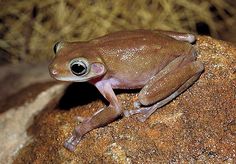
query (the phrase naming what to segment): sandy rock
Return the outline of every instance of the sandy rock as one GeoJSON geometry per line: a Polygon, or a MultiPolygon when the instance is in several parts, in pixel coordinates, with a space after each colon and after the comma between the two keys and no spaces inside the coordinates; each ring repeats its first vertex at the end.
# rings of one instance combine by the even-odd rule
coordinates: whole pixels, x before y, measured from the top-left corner
{"type": "MultiPolygon", "coordinates": [[[[196,48],[198,52],[198,59],[204,63],[205,67],[205,71],[197,82],[186,91],[173,101],[160,109],[155,113],[144,123],[138,122],[136,116],[127,118],[121,118],[106,126],[92,131],[85,136],[75,151],[71,153],[62,146],[64,141],[70,134],[75,125],[79,123],[75,119],[76,116],[89,116],[102,107],[105,103],[95,88],[88,84],[84,83],[75,83],[69,86],[59,102],[54,101],[47,106],[47,110],[43,110],[34,120],[27,132],[27,137],[31,138],[30,142],[26,143],[14,159],[14,163],[23,163],[27,162],[44,163],[135,163],[179,162],[194,162],[223,163],[221,162],[235,163],[236,159],[236,51],[236,47],[226,42],[215,40],[209,37],[198,37],[196,48]]],[[[133,103],[137,98],[137,92],[117,92],[119,100],[125,109],[133,109],[133,103]]]]}
{"type": "Polygon", "coordinates": [[[0,67],[0,82],[1,86],[0,99],[0,151],[0,163],[11,163],[13,160],[13,156],[27,143],[31,142],[32,137],[27,134],[27,130],[32,123],[36,115],[46,108],[49,102],[51,103],[61,96],[66,86],[65,84],[60,83],[53,81],[49,75],[46,63],[42,63],[37,65],[27,64],[13,65],[7,64],[0,67]]]}
{"type": "Polygon", "coordinates": [[[29,103],[24,103],[23,105],[13,108],[12,108],[5,112],[0,115],[0,126],[1,124],[0,131],[1,131],[0,138],[0,150],[5,150],[0,152],[0,161],[5,162],[7,163],[12,161],[12,155],[14,155],[21,148],[22,148],[25,143],[30,142],[31,142],[31,136],[27,135],[27,130],[30,124],[32,123],[34,116],[44,109],[48,102],[63,92],[63,86],[65,85],[59,84],[58,84],[45,91],[43,91],[33,100],[29,103]]]}

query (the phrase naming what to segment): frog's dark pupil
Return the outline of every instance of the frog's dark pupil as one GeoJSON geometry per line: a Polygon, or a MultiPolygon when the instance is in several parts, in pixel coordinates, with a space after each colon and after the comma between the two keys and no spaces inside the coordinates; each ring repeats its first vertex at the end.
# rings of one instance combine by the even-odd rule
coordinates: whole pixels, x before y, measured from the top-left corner
{"type": "Polygon", "coordinates": [[[73,63],[71,66],[71,69],[74,74],[77,75],[84,75],[82,74],[86,73],[86,67],[80,63],[79,62],[75,62],[77,63],[73,63]]]}

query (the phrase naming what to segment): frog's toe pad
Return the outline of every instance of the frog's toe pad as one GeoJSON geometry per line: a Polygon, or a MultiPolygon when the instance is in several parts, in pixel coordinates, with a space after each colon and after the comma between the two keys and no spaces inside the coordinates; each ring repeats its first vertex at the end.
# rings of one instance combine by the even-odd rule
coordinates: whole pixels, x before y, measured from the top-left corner
{"type": "Polygon", "coordinates": [[[73,135],[65,141],[64,146],[66,148],[71,151],[75,151],[76,147],[79,143],[81,139],[82,138],[79,138],[74,135],[73,135]]]}
{"type": "Polygon", "coordinates": [[[138,109],[136,110],[125,110],[123,113],[125,117],[129,117],[136,114],[140,113],[140,110],[138,109]]]}
{"type": "Polygon", "coordinates": [[[137,118],[139,120],[137,121],[144,122],[145,122],[149,116],[146,116],[145,114],[143,115],[142,115],[137,118]]]}
{"type": "Polygon", "coordinates": [[[64,147],[70,151],[75,151],[76,147],[77,146],[70,144],[72,143],[68,143],[67,140],[64,144],[64,147]]]}
{"type": "Polygon", "coordinates": [[[194,43],[196,40],[196,36],[192,35],[193,34],[188,34],[187,39],[188,42],[190,43],[194,43]]]}
{"type": "Polygon", "coordinates": [[[124,114],[125,117],[127,117],[131,116],[131,114],[129,110],[124,110],[123,114],[124,114]]]}
{"type": "Polygon", "coordinates": [[[148,117],[149,117],[148,112],[144,109],[139,109],[135,110],[126,110],[123,112],[125,117],[129,117],[136,114],[141,114],[137,119],[141,122],[145,122],[148,117]]]}
{"type": "Polygon", "coordinates": [[[135,101],[133,104],[134,108],[136,109],[141,108],[141,104],[142,105],[139,101],[135,101]]]}
{"type": "Polygon", "coordinates": [[[142,108],[131,110],[126,110],[122,113],[124,113],[124,116],[128,117],[132,115],[140,114],[144,114],[148,111],[146,110],[150,108],[149,107],[147,108],[142,108]]]}

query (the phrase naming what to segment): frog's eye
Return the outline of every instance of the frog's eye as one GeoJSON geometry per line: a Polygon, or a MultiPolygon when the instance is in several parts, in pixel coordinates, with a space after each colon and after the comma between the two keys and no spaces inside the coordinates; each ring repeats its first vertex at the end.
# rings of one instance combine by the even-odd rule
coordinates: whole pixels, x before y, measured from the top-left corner
{"type": "Polygon", "coordinates": [[[81,76],[86,74],[88,70],[88,65],[87,67],[86,63],[81,60],[74,60],[76,61],[72,61],[71,65],[70,63],[70,68],[72,73],[77,76],[81,76]]]}
{"type": "Polygon", "coordinates": [[[56,54],[59,50],[61,47],[61,41],[57,41],[59,42],[56,42],[53,48],[54,53],[56,54]]]}

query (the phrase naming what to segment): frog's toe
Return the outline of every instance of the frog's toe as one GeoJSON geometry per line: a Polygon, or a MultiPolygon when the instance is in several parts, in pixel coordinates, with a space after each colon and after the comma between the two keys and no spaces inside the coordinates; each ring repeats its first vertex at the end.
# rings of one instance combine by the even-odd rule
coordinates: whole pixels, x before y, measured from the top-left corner
{"type": "Polygon", "coordinates": [[[125,117],[129,117],[137,113],[134,112],[137,110],[124,110],[123,114],[124,114],[125,117]]]}
{"type": "Polygon", "coordinates": [[[81,139],[81,137],[77,137],[77,136],[73,134],[73,135],[66,140],[64,144],[64,147],[71,151],[75,151],[76,147],[79,143],[81,139]]]}
{"type": "Polygon", "coordinates": [[[186,38],[189,43],[194,43],[196,40],[196,36],[192,34],[188,34],[186,38]]]}
{"type": "Polygon", "coordinates": [[[64,147],[70,151],[75,151],[76,147],[77,146],[75,146],[70,143],[66,141],[64,144],[64,147]]]}
{"type": "Polygon", "coordinates": [[[145,122],[147,118],[142,116],[141,116],[137,118],[139,122],[140,121],[141,122],[145,122]]]}
{"type": "Polygon", "coordinates": [[[137,118],[140,122],[145,122],[149,116],[150,115],[144,114],[140,116],[137,118]]]}
{"type": "Polygon", "coordinates": [[[125,117],[129,117],[130,115],[129,111],[128,110],[124,110],[123,114],[124,114],[125,117]]]}
{"type": "Polygon", "coordinates": [[[141,108],[141,104],[142,105],[139,101],[135,101],[133,104],[134,108],[136,109],[141,108]]]}
{"type": "Polygon", "coordinates": [[[126,110],[123,112],[125,117],[128,117],[133,115],[140,114],[137,119],[141,122],[145,122],[148,117],[154,112],[150,111],[151,107],[143,107],[145,108],[141,108],[133,110],[126,110]]]}
{"type": "Polygon", "coordinates": [[[139,109],[135,110],[125,110],[123,113],[125,117],[129,117],[136,114],[140,113],[139,109]]]}
{"type": "Polygon", "coordinates": [[[129,116],[138,114],[142,114],[147,112],[147,109],[149,109],[149,106],[148,108],[144,107],[142,108],[140,108],[132,110],[126,110],[123,112],[125,117],[129,117],[129,116]]]}
{"type": "Polygon", "coordinates": [[[145,108],[145,111],[144,109],[142,113],[138,118],[138,120],[141,122],[145,122],[156,110],[156,106],[155,105],[150,107],[145,108]]]}

